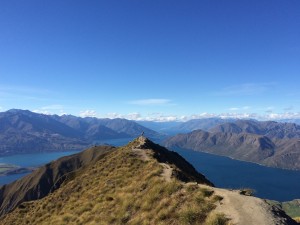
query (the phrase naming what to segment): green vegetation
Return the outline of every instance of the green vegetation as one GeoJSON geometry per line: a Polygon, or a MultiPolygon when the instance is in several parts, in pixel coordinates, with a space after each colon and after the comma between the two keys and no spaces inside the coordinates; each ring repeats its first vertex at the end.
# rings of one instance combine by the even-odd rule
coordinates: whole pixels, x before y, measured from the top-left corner
{"type": "Polygon", "coordinates": [[[282,205],[283,210],[291,217],[293,218],[300,217],[300,200],[295,200],[293,201],[287,202],[283,202],[282,205]]]}
{"type": "Polygon", "coordinates": [[[280,208],[284,210],[282,211],[285,211],[285,213],[295,220],[300,223],[300,200],[296,199],[296,200],[285,202],[280,202],[271,200],[267,200],[267,202],[271,205],[275,205],[280,208]]]}
{"type": "Polygon", "coordinates": [[[173,177],[169,183],[161,176],[163,169],[159,162],[152,157],[152,152],[144,149],[150,160],[144,160],[136,153],[131,149],[136,143],[132,142],[127,146],[122,148],[107,155],[94,164],[76,172],[73,178],[65,182],[61,188],[44,198],[39,200],[21,204],[16,210],[0,219],[5,224],[15,224],[62,225],[66,224],[70,225],[74,224],[78,225],[115,224],[129,224],[133,225],[154,224],[156,225],[165,224],[181,225],[198,224],[221,225],[229,223],[224,215],[214,214],[215,203],[221,200],[209,187],[205,188],[195,183],[184,183],[174,178],[173,177]]]}

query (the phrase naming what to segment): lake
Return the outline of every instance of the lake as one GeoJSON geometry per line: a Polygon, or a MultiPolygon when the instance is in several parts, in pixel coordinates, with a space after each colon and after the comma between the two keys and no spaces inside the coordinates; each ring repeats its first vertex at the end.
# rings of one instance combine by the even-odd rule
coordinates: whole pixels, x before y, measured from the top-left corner
{"type": "MultiPolygon", "coordinates": [[[[218,187],[235,189],[242,188],[250,188],[255,190],[255,196],[263,198],[281,201],[287,201],[300,198],[300,171],[295,171],[272,168],[262,166],[252,163],[234,160],[226,157],[218,156],[206,153],[191,151],[192,150],[174,149],[177,152],[193,165],[199,172],[203,174],[218,187]]],[[[36,167],[47,163],[60,157],[76,153],[75,151],[70,151],[68,152],[42,153],[16,155],[0,158],[0,163],[5,163],[17,165],[24,167],[36,167]]],[[[0,176],[0,185],[3,184],[9,183],[25,175],[26,174],[16,174],[18,175],[0,176]]],[[[133,139],[126,139],[105,140],[103,143],[119,146],[124,145],[133,139]]]]}
{"type": "Polygon", "coordinates": [[[258,197],[268,199],[280,201],[287,201],[300,198],[300,171],[295,171],[266,167],[256,164],[242,161],[234,160],[230,158],[196,151],[179,149],[173,149],[177,152],[193,165],[198,171],[206,176],[217,187],[233,189],[244,188],[250,188],[255,190],[254,195],[258,197]]]}
{"type": "MultiPolygon", "coordinates": [[[[59,158],[65,156],[78,153],[80,151],[67,151],[63,152],[42,153],[15,154],[17,155],[10,156],[0,157],[0,163],[3,163],[16,165],[22,167],[38,167],[43,165],[51,161],[59,158]]],[[[23,173],[21,174],[16,174],[5,176],[0,176],[0,185],[6,184],[11,182],[22,177],[29,173],[23,173]]]]}

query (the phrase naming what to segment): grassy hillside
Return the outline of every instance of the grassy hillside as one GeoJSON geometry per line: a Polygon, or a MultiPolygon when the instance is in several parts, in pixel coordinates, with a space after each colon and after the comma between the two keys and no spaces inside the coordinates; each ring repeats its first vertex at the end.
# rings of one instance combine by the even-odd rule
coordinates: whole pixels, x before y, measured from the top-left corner
{"type": "MultiPolygon", "coordinates": [[[[42,199],[21,204],[12,212],[1,218],[1,224],[39,224],[55,225],[74,224],[163,224],[227,224],[227,220],[223,215],[212,213],[216,203],[222,200],[208,188],[201,187],[195,182],[184,183],[180,178],[183,168],[187,168],[186,164],[181,167],[175,164],[167,164],[157,161],[157,152],[150,149],[140,149],[140,141],[136,140],[128,145],[108,154],[94,163],[75,172],[65,181],[59,189],[42,199]],[[165,175],[165,165],[172,171],[171,175],[168,180],[165,175]]],[[[195,181],[199,181],[199,177],[195,177],[195,181]]],[[[173,162],[180,162],[180,160],[173,160],[173,162]]],[[[207,184],[207,179],[202,181],[207,184]]]]}

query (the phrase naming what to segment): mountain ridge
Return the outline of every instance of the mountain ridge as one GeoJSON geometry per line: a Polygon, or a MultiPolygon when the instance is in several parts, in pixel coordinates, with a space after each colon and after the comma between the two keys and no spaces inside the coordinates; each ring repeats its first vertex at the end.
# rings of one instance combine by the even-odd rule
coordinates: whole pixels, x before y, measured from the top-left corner
{"type": "Polygon", "coordinates": [[[180,148],[206,152],[230,157],[235,159],[258,163],[262,165],[287,169],[300,169],[300,125],[285,123],[280,123],[272,121],[261,122],[253,120],[236,120],[238,121],[218,125],[208,131],[198,130],[185,134],[179,134],[169,138],[164,141],[164,145],[169,148],[178,147],[180,148]]]}
{"type": "MultiPolygon", "coordinates": [[[[61,162],[67,162],[71,159],[76,159],[84,153],[90,157],[83,157],[86,164],[80,168],[76,167],[72,175],[62,181],[54,191],[44,197],[31,201],[18,202],[12,211],[3,213],[0,219],[5,224],[12,224],[16,225],[23,224],[53,224],[57,225],[68,224],[170,224],[178,225],[187,224],[231,224],[231,221],[238,224],[264,224],[268,225],[275,224],[297,224],[279,208],[270,205],[261,199],[241,195],[240,192],[214,188],[211,183],[203,175],[199,173],[184,159],[180,155],[154,143],[145,137],[139,137],[123,147],[108,149],[104,155],[102,147],[95,147],[76,155],[54,161],[50,165],[57,165],[61,162]],[[98,158],[93,156],[100,154],[98,158]],[[255,212],[255,218],[251,212],[255,212]]],[[[48,172],[46,177],[52,173],[48,172]]]]}
{"type": "Polygon", "coordinates": [[[162,136],[158,133],[142,126],[132,121],[121,119],[110,119],[84,118],[67,115],[60,116],[54,115],[47,115],[35,113],[28,110],[20,110],[15,109],[0,113],[0,155],[7,155],[19,153],[37,152],[44,151],[53,151],[76,150],[85,148],[107,139],[130,138],[138,136],[143,132],[148,136],[154,138],[158,138],[162,136]]]}

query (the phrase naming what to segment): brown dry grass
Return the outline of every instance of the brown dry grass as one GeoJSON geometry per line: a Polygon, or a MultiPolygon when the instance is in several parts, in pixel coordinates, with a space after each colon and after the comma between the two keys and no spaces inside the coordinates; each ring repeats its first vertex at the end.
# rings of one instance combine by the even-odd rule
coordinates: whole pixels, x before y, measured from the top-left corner
{"type": "Polygon", "coordinates": [[[202,188],[193,183],[185,184],[178,180],[172,178],[171,182],[167,182],[161,177],[162,169],[161,165],[149,155],[150,161],[144,161],[131,151],[131,144],[108,155],[94,164],[78,172],[73,180],[66,182],[60,189],[41,200],[24,203],[13,212],[2,218],[1,224],[8,224],[54,225],[119,224],[153,224],[157,225],[162,224],[180,225],[189,224],[211,224],[220,225],[228,223],[226,219],[223,215],[216,215],[211,213],[215,207],[215,202],[221,200],[208,188],[202,188]]]}

